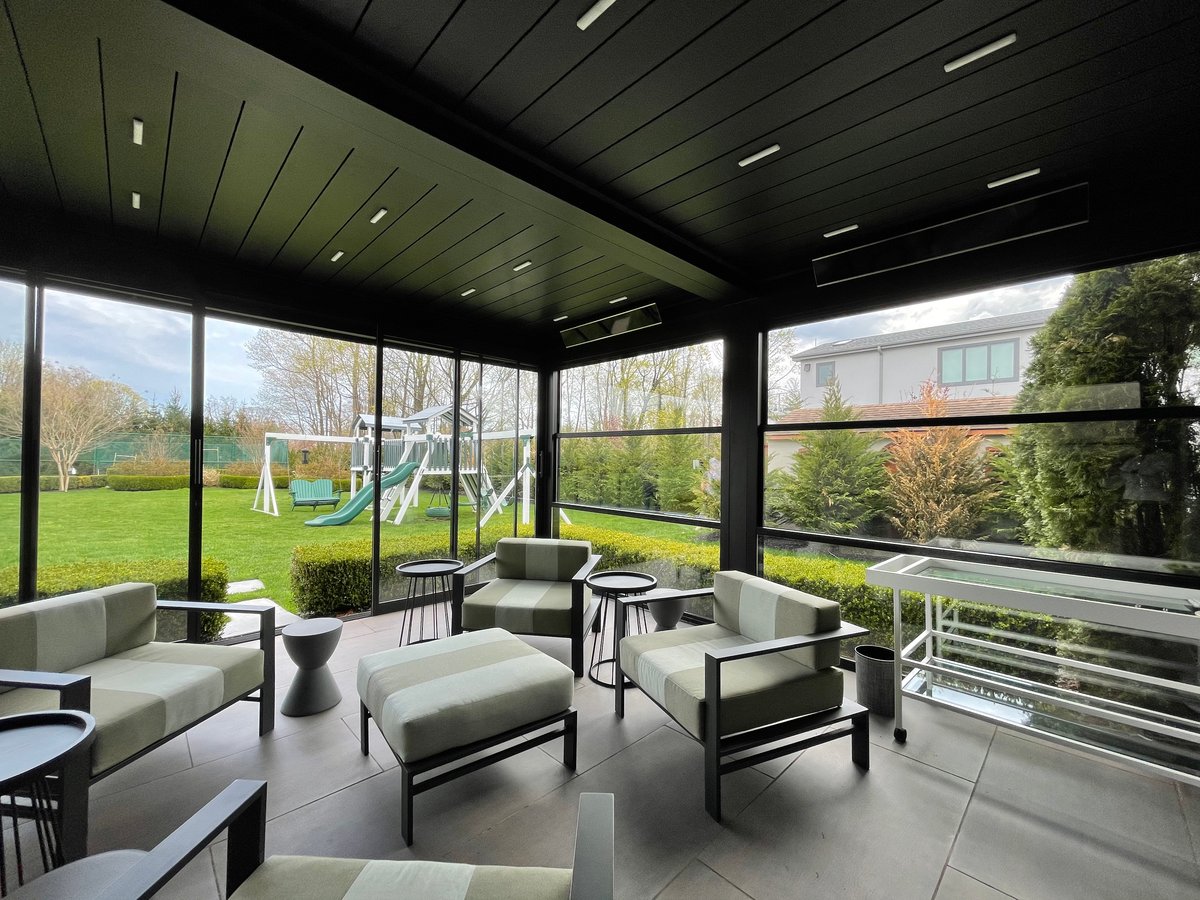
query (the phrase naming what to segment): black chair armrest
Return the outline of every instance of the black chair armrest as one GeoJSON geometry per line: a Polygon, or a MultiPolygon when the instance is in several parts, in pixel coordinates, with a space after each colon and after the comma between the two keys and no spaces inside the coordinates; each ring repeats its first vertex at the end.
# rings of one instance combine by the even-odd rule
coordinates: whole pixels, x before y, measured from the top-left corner
{"type": "Polygon", "coordinates": [[[571,581],[582,583],[592,572],[602,559],[602,556],[598,554],[590,554],[586,563],[572,576],[571,581]]]}
{"type": "Polygon", "coordinates": [[[496,554],[493,552],[460,569],[452,575],[454,580],[465,580],[465,577],[486,565],[494,561],[496,554]]]}
{"type": "Polygon", "coordinates": [[[274,607],[266,606],[247,606],[199,601],[165,600],[159,599],[156,604],[159,609],[203,612],[222,612],[228,614],[252,614],[262,616],[270,615],[273,620],[274,607]]]}
{"type": "Polygon", "coordinates": [[[44,689],[57,691],[60,696],[59,709],[72,709],[84,712],[90,712],[90,675],[23,670],[0,669],[0,687],[44,689]]]}
{"type": "Polygon", "coordinates": [[[267,781],[239,779],[233,782],[127,870],[125,874],[107,886],[103,893],[89,895],[101,900],[141,900],[152,896],[223,831],[229,830],[226,882],[226,896],[231,895],[263,861],[265,848],[266,798],[267,781]]]}
{"type": "Polygon", "coordinates": [[[652,595],[629,595],[616,598],[619,602],[625,606],[641,604],[648,604],[668,600],[689,599],[713,595],[713,587],[685,590],[656,589],[662,592],[652,595]]]}
{"type": "Polygon", "coordinates": [[[572,900],[613,900],[615,887],[614,795],[610,793],[582,793],[580,797],[570,896],[572,900]]]}
{"type": "Polygon", "coordinates": [[[787,650],[791,650],[833,642],[839,642],[846,639],[865,635],[869,633],[868,629],[853,624],[844,624],[838,628],[827,631],[753,643],[748,645],[706,651],[706,658],[714,660],[718,664],[734,660],[754,657],[787,650]]]}

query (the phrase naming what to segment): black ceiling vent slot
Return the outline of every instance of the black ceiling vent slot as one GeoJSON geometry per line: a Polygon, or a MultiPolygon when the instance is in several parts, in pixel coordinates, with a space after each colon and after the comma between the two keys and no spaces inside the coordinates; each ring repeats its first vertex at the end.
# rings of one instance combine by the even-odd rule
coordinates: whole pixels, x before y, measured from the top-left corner
{"type": "Polygon", "coordinates": [[[1089,219],[1088,183],[1082,183],[886,239],[813,259],[814,278],[819,287],[886,272],[1086,223],[1089,219]]]}
{"type": "Polygon", "coordinates": [[[662,320],[656,305],[652,303],[647,305],[605,317],[562,330],[561,334],[564,344],[568,348],[661,324],[662,320]]]}

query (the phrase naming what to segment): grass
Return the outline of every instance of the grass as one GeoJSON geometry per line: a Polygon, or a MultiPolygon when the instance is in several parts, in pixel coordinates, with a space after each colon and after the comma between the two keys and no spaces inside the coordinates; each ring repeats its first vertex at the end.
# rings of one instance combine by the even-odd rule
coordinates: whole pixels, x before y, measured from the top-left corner
{"type": "MultiPolygon", "coordinates": [[[[188,535],[188,491],[119,492],[103,489],[40,493],[38,555],[41,566],[93,560],[129,560],[141,558],[186,558],[188,535]]],[[[202,554],[227,562],[231,581],[261,579],[265,589],[234,598],[266,596],[293,610],[290,570],[292,548],[300,544],[317,544],[371,537],[371,517],[366,511],[346,525],[334,527],[306,527],[303,522],[315,516],[309,507],[291,511],[287,491],[277,490],[281,514],[276,518],[251,509],[254,491],[208,488],[204,490],[202,554]]],[[[607,527],[633,534],[689,540],[697,530],[689,527],[571,510],[568,514],[574,523],[607,527]]],[[[18,564],[19,520],[19,494],[0,494],[0,569],[18,564]]],[[[408,512],[401,526],[385,523],[383,534],[445,534],[447,555],[449,548],[449,520],[429,518],[423,513],[431,496],[422,493],[420,508],[408,512]]],[[[464,540],[473,540],[474,512],[464,504],[459,515],[464,540]]],[[[511,507],[498,515],[512,517],[511,507]]]]}

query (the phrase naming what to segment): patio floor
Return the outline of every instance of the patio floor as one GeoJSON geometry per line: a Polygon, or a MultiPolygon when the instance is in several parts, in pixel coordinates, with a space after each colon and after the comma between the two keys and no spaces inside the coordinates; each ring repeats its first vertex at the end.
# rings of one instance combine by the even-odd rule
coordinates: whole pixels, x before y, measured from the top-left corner
{"type": "MultiPolygon", "coordinates": [[[[849,741],[837,741],[724,778],[726,823],[718,826],[703,811],[702,751],[638,691],[629,691],[625,720],[613,717],[611,692],[584,680],[576,682],[576,706],[580,713],[579,766],[572,776],[557,763],[562,743],[554,741],[416,797],[415,843],[406,849],[399,836],[397,764],[376,730],[369,759],[359,754],[355,666],[359,656],[396,646],[399,615],[348,622],[331,665],[344,696],[339,707],[305,719],[280,718],[268,738],[257,737],[255,705],[237,704],[92,788],[90,852],[154,844],[235,777],[268,778],[267,852],[355,857],[422,858],[493,864],[570,865],[578,793],[603,790],[616,794],[617,895],[626,898],[717,900],[812,897],[963,898],[1196,898],[1200,891],[1200,790],[1139,773],[916,702],[906,704],[907,745],[892,742],[890,720],[872,720],[872,770],[861,774],[849,761],[849,741]]],[[[219,841],[182,872],[159,896],[203,900],[219,897],[226,847],[219,841]]],[[[281,698],[295,670],[279,642],[277,679],[281,698]]],[[[567,642],[533,638],[529,642],[566,662],[567,642]]]]}

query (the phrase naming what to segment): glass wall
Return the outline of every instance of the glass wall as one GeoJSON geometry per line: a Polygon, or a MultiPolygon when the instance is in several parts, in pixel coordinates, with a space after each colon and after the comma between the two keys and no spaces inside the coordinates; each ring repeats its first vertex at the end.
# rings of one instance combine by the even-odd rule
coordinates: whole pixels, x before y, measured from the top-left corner
{"type": "MultiPolygon", "coordinates": [[[[561,419],[556,526],[560,537],[589,540],[603,559],[601,566],[652,572],[663,587],[693,587],[706,582],[719,565],[721,391],[722,387],[722,344],[712,342],[565,370],[561,376],[561,419]]],[[[711,610],[696,609],[692,612],[707,616],[711,610]]]]}
{"type": "Polygon", "coordinates": [[[374,345],[253,323],[208,317],[205,322],[205,404],[203,542],[204,565],[220,567],[228,574],[230,602],[269,598],[290,614],[334,615],[370,609],[373,560],[372,531],[375,501],[369,468],[364,466],[362,449],[373,431],[376,365],[374,345]]]}
{"type": "MultiPolygon", "coordinates": [[[[879,599],[864,583],[865,568],[882,553],[958,551],[1042,560],[1047,565],[1132,579],[1200,576],[1200,408],[1200,255],[1192,254],[992,290],[775,331],[770,334],[764,497],[765,570],[772,572],[785,552],[789,582],[810,583],[836,568],[835,588],[868,607],[879,599]],[[802,533],[800,541],[788,541],[786,532],[802,533]]],[[[891,644],[890,630],[863,622],[873,629],[872,640],[891,644]]],[[[859,617],[890,623],[891,608],[859,617]]]]}
{"type": "Polygon", "coordinates": [[[19,571],[21,497],[20,493],[21,441],[23,418],[25,331],[25,286],[19,283],[0,279],[0,607],[16,601],[19,571]]]}
{"type": "Polygon", "coordinates": [[[39,496],[38,576],[39,592],[59,593],[123,581],[154,581],[165,598],[186,598],[189,502],[192,315],[188,312],[61,290],[45,290],[45,333],[41,388],[41,454],[42,490],[39,496]]]}

